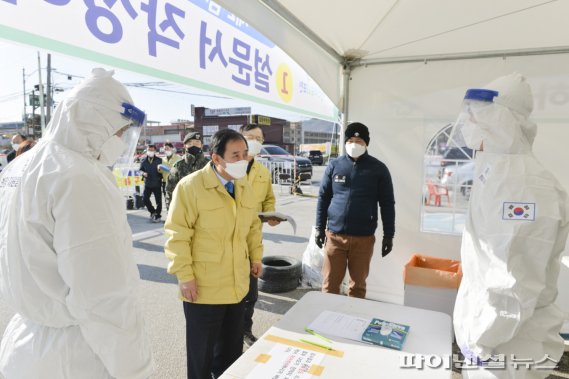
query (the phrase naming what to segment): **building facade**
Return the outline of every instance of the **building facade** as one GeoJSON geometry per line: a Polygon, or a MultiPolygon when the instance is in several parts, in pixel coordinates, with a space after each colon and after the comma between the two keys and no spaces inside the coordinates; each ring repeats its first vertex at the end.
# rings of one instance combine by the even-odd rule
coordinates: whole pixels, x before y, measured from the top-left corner
{"type": "Polygon", "coordinates": [[[290,143],[286,143],[283,138],[283,131],[288,122],[282,119],[260,115],[255,115],[251,114],[251,108],[247,107],[237,108],[211,109],[203,107],[194,107],[194,130],[202,133],[204,145],[208,147],[211,142],[211,138],[217,131],[228,128],[238,131],[242,125],[253,123],[260,125],[264,134],[265,144],[273,144],[281,146],[291,152],[293,151],[294,145],[290,143]]]}
{"type": "Polygon", "coordinates": [[[137,150],[145,150],[146,146],[150,144],[156,145],[157,149],[160,150],[166,142],[170,142],[178,149],[183,149],[183,138],[188,132],[193,131],[194,122],[186,120],[179,120],[168,125],[161,125],[150,122],[144,126],[139,139],[139,145],[137,150]]]}

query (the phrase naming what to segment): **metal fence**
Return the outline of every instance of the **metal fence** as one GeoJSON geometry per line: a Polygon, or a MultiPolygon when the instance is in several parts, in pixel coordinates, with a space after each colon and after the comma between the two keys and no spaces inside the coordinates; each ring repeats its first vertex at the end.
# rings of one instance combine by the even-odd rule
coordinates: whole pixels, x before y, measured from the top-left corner
{"type": "Polygon", "coordinates": [[[302,173],[298,170],[295,172],[294,162],[276,162],[265,160],[258,160],[258,162],[264,165],[269,171],[271,175],[271,179],[273,184],[285,184],[292,185],[294,181],[295,175],[297,180],[300,184],[311,184],[312,180],[311,176],[306,173],[302,173]]]}

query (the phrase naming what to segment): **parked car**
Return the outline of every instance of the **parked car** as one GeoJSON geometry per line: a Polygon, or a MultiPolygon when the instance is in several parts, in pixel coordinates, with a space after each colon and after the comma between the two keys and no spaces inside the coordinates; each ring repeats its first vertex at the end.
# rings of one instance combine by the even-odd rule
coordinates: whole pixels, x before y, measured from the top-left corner
{"type": "Polygon", "coordinates": [[[473,183],[474,173],[474,161],[470,160],[459,163],[455,161],[455,164],[449,164],[444,167],[443,173],[441,179],[441,184],[447,186],[451,190],[459,191],[467,201],[469,199],[473,183]]]}
{"type": "Polygon", "coordinates": [[[261,152],[258,156],[258,160],[268,162],[272,168],[273,181],[276,181],[275,178],[281,171],[291,172],[295,170],[293,165],[296,161],[296,167],[297,177],[299,174],[304,181],[312,178],[313,170],[311,161],[306,158],[292,155],[280,146],[272,145],[262,145],[261,152]]]}
{"type": "Polygon", "coordinates": [[[323,156],[321,151],[319,150],[312,150],[308,151],[304,151],[300,153],[300,156],[304,157],[309,159],[313,165],[322,165],[324,162],[323,156]]]}

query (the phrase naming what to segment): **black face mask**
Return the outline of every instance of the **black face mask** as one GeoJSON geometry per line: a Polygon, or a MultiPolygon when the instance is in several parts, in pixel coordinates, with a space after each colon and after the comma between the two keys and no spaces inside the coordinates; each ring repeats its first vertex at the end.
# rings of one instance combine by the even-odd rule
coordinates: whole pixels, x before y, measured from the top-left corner
{"type": "Polygon", "coordinates": [[[201,153],[202,152],[201,148],[200,148],[196,146],[191,146],[190,148],[186,148],[186,153],[190,154],[195,156],[201,153]]]}

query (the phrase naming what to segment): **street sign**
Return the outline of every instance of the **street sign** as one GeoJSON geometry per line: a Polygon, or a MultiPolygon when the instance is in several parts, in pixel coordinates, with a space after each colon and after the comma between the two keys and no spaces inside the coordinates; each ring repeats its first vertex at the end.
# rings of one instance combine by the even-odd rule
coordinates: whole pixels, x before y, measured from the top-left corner
{"type": "MultiPolygon", "coordinates": [[[[38,108],[36,107],[40,107],[40,96],[38,95],[30,94],[29,97],[29,105],[38,108]]],[[[44,94],[44,106],[47,105],[47,96],[48,95],[44,94]]]]}

